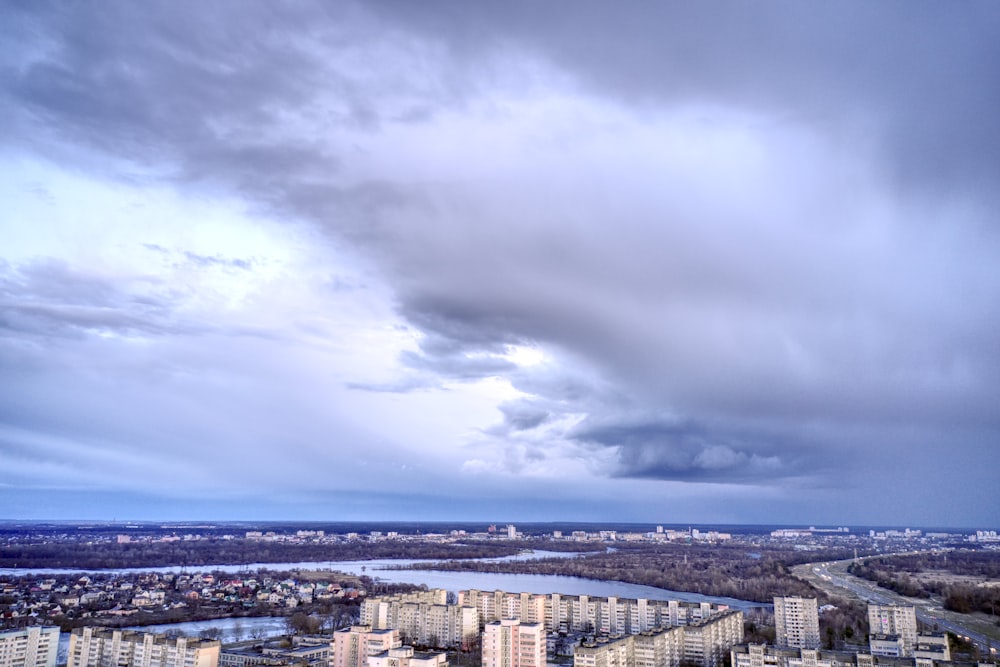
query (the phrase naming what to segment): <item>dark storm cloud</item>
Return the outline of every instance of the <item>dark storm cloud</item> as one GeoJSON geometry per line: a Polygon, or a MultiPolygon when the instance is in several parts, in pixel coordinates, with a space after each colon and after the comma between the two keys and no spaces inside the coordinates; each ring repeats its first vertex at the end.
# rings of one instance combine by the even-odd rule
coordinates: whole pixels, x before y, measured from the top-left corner
{"type": "MultiPolygon", "coordinates": [[[[366,253],[392,283],[401,316],[424,337],[400,361],[416,378],[355,388],[402,391],[444,380],[504,376],[530,397],[502,406],[503,422],[492,433],[526,438],[575,416],[583,419],[561,434],[568,442],[615,454],[614,477],[741,483],[849,471],[864,457],[881,462],[914,451],[908,482],[929,473],[948,447],[964,462],[980,452],[996,465],[1000,382],[998,231],[989,216],[1000,180],[1000,13],[993,4],[869,3],[665,4],[547,3],[379,2],[330,10],[315,4],[108,5],[31,5],[9,12],[22,48],[7,50],[0,72],[8,146],[62,156],[68,143],[98,154],[75,159],[115,174],[137,172],[178,184],[234,191],[275,214],[306,220],[366,253]],[[560,82],[566,106],[610,105],[617,116],[588,123],[568,112],[534,128],[512,165],[494,159],[489,142],[442,132],[437,140],[460,146],[445,172],[390,177],[397,151],[378,155],[360,139],[385,136],[397,125],[419,129],[517,86],[538,70],[541,90],[560,82]],[[515,344],[540,346],[587,370],[516,370],[502,353],[515,344]]],[[[84,313],[54,312],[55,300],[17,305],[19,317],[79,322],[84,313]]],[[[80,300],[101,309],[114,295],[82,280],[80,300]]],[[[502,132],[505,102],[494,102],[492,121],[502,132]]]]}
{"type": "Polygon", "coordinates": [[[730,483],[751,482],[758,483],[763,478],[773,480],[817,474],[816,461],[810,460],[801,441],[783,442],[776,439],[762,442],[760,433],[753,436],[757,441],[750,441],[717,429],[690,423],[673,423],[666,421],[626,421],[618,419],[610,422],[592,423],[588,420],[573,430],[569,436],[580,441],[618,449],[619,469],[613,474],[623,477],[688,481],[724,481],[730,483]]]}
{"type": "Polygon", "coordinates": [[[522,431],[536,428],[548,422],[551,417],[550,413],[527,401],[505,403],[499,407],[503,415],[505,425],[514,431],[522,431]]]}
{"type": "Polygon", "coordinates": [[[979,190],[1000,178],[1000,123],[994,110],[1000,107],[1000,76],[994,63],[1000,61],[1000,13],[991,2],[965,3],[960,12],[945,4],[897,2],[874,3],[852,2],[818,6],[789,2],[743,4],[727,2],[633,4],[625,8],[599,2],[538,4],[526,1],[483,7],[450,0],[416,6],[405,2],[382,2],[373,4],[389,21],[403,20],[453,49],[457,58],[482,57],[483,52],[524,49],[551,60],[596,89],[639,103],[706,102],[750,107],[785,115],[847,135],[856,132],[879,135],[898,175],[922,187],[979,190]]]}

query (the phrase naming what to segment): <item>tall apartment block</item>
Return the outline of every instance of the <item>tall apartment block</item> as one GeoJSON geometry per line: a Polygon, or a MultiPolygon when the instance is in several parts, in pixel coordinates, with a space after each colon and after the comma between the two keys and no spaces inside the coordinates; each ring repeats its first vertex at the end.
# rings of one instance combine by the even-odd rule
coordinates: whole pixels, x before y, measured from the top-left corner
{"type": "Polygon", "coordinates": [[[31,626],[20,630],[12,630],[0,632],[0,667],[55,667],[56,663],[60,630],[57,626],[31,626]]]}
{"type": "Polygon", "coordinates": [[[725,612],[691,625],[648,631],[639,634],[593,641],[577,647],[574,652],[574,667],[677,667],[681,664],[694,665],[701,667],[720,667],[732,648],[743,641],[743,613],[736,610],[725,612]]]}
{"type": "Polygon", "coordinates": [[[525,623],[512,619],[505,619],[486,624],[482,637],[482,667],[546,667],[546,633],[542,623],[525,623]]]}
{"type": "Polygon", "coordinates": [[[870,631],[870,649],[873,654],[878,655],[907,657],[912,656],[917,644],[917,622],[914,606],[896,605],[868,604],[868,616],[870,631]]]}
{"type": "Polygon", "coordinates": [[[481,591],[473,589],[459,592],[459,605],[476,607],[482,623],[510,618],[528,622],[544,622],[547,632],[593,632],[609,634],[634,634],[659,628],[690,624],[708,618],[727,607],[705,603],[687,603],[674,600],[655,600],[577,595],[516,593],[500,591],[481,591]]]}
{"type": "Polygon", "coordinates": [[[446,591],[441,588],[402,595],[380,598],[373,598],[363,601],[361,611],[361,623],[376,629],[394,629],[399,631],[401,641],[410,642],[424,646],[469,648],[479,637],[481,622],[477,609],[466,605],[446,605],[446,591]]]}
{"type": "Polygon", "coordinates": [[[820,637],[818,619],[818,607],[816,598],[789,597],[774,597],[774,612],[776,631],[776,645],[804,649],[815,649],[820,647],[820,637]]]}
{"type": "Polygon", "coordinates": [[[736,610],[729,610],[683,627],[684,663],[707,667],[717,667],[723,664],[732,647],[743,642],[743,612],[736,610]]]}
{"type": "Polygon", "coordinates": [[[181,637],[170,639],[161,634],[84,627],[73,630],[71,634],[67,667],[219,667],[220,642],[181,637]]]}
{"type": "Polygon", "coordinates": [[[367,667],[367,661],[370,656],[376,656],[392,649],[399,648],[401,644],[398,631],[393,629],[374,629],[369,626],[354,626],[335,631],[333,636],[330,667],[367,667]]]}

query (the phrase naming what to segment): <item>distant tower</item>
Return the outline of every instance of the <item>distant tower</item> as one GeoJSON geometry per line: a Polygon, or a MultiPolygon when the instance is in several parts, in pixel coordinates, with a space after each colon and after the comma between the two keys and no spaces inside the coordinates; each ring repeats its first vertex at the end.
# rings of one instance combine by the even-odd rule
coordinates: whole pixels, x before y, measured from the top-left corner
{"type": "Polygon", "coordinates": [[[516,526],[512,524],[509,524],[506,529],[507,531],[507,535],[508,539],[512,539],[512,540],[517,538],[517,533],[516,526]]]}
{"type": "Polygon", "coordinates": [[[774,612],[776,632],[775,641],[777,645],[805,649],[815,649],[820,647],[820,637],[818,619],[818,607],[816,598],[790,597],[774,597],[774,612]]]}

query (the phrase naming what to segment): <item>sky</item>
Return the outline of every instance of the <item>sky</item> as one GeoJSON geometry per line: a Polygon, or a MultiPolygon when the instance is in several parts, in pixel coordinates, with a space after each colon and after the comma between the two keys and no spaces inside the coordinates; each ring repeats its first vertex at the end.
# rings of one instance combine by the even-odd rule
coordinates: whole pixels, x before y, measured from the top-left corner
{"type": "Polygon", "coordinates": [[[0,519],[536,520],[1000,527],[1000,6],[992,2],[534,2],[472,3],[461,0],[109,2],[6,2],[0,14],[0,519]]]}

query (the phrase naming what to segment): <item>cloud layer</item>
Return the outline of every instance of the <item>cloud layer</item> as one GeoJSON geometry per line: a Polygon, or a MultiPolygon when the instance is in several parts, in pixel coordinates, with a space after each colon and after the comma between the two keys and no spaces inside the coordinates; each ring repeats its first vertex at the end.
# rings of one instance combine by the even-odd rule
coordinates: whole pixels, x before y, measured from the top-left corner
{"type": "Polygon", "coordinates": [[[602,518],[678,521],[997,523],[1000,491],[992,481],[1000,453],[1000,240],[993,213],[998,202],[1000,13],[988,2],[944,10],[929,3],[700,5],[506,4],[503,9],[442,1],[416,7],[409,3],[153,5],[32,5],[8,10],[0,66],[0,112],[8,120],[0,150],[12,212],[0,226],[11,243],[0,255],[0,367],[13,390],[0,399],[0,493],[74,493],[100,489],[181,499],[240,497],[252,488],[283,508],[314,507],[316,517],[385,513],[390,491],[407,497],[397,512],[446,518],[459,501],[484,514],[507,503],[520,518],[602,518]]]}

